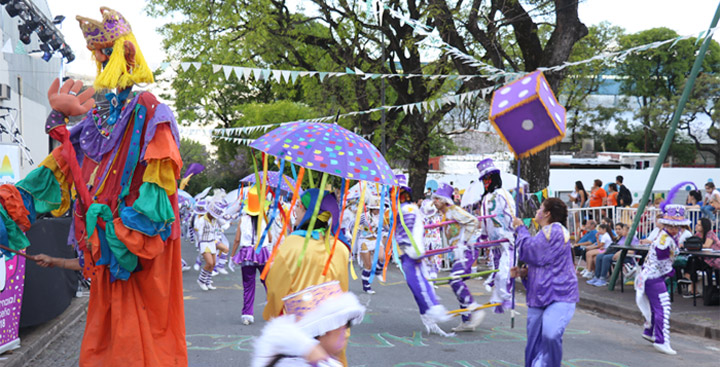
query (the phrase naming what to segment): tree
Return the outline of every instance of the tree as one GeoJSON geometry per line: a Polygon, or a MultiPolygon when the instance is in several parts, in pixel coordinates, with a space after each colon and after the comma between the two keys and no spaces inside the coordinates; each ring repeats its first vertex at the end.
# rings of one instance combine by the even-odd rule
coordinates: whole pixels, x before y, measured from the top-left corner
{"type": "Polygon", "coordinates": [[[713,159],[715,167],[720,167],[720,76],[706,73],[701,73],[696,80],[694,88],[686,106],[684,115],[679,124],[679,129],[685,132],[694,145],[697,151],[710,155],[713,159]],[[704,117],[709,119],[709,124],[701,122],[699,117],[704,117]]]}
{"type": "MultiPolygon", "coordinates": [[[[384,11],[381,24],[365,13],[366,3],[362,1],[335,1],[315,0],[303,2],[310,8],[306,13],[290,11],[285,0],[241,0],[218,2],[210,0],[149,0],[150,14],[159,15],[181,14],[180,21],[164,26],[165,46],[182,57],[215,62],[225,54],[246,59],[241,62],[268,67],[290,67],[302,70],[343,70],[347,67],[375,73],[408,73],[447,74],[455,70],[460,74],[481,74],[478,68],[444,54],[430,61],[418,44],[425,38],[405,22],[384,11]]],[[[529,72],[543,66],[558,65],[567,60],[575,43],[588,33],[578,17],[578,4],[575,0],[481,1],[451,1],[392,0],[387,5],[406,14],[415,21],[437,28],[440,37],[452,46],[499,69],[529,72]],[[551,23],[552,31],[546,41],[538,36],[538,23],[551,23]],[[505,43],[508,38],[514,39],[512,48],[506,50],[505,43]]],[[[389,147],[404,141],[413,148],[406,152],[397,150],[409,163],[410,183],[417,196],[424,191],[433,134],[454,105],[446,105],[437,110],[406,114],[397,110],[388,112],[387,137],[389,147]]],[[[368,110],[379,105],[380,81],[357,78],[332,79],[330,86],[312,87],[310,80],[283,90],[272,89],[278,94],[292,98],[307,98],[306,102],[320,111],[327,111],[330,103],[327,93],[333,93],[332,108],[368,110]]],[[[468,91],[494,85],[492,81],[476,78],[457,85],[455,81],[424,78],[389,78],[388,104],[404,104],[422,102],[448,91],[468,91]]],[[[534,190],[547,187],[549,175],[549,153],[547,149],[527,159],[522,174],[534,190]]],[[[342,121],[346,126],[356,126],[362,135],[380,135],[380,113],[355,117],[350,123],[342,121]]],[[[555,91],[564,73],[557,72],[546,75],[551,86],[555,91]]]]}
{"type": "MultiPolygon", "coordinates": [[[[635,98],[639,107],[634,117],[640,120],[643,138],[641,146],[645,152],[658,152],[672,119],[672,115],[686,78],[690,71],[695,58],[695,52],[700,46],[695,38],[690,38],[633,54],[618,66],[619,74],[624,77],[621,88],[622,93],[635,98]]],[[[678,37],[676,32],[667,28],[655,28],[620,38],[620,45],[627,48],[678,37]]],[[[712,40],[701,69],[706,72],[717,73],[720,69],[720,45],[712,40]]]]}
{"type": "MultiPolygon", "coordinates": [[[[561,102],[566,109],[567,132],[570,136],[573,147],[582,139],[595,137],[605,131],[609,121],[615,119],[623,106],[606,107],[589,105],[589,97],[599,92],[605,77],[615,72],[616,64],[607,60],[598,60],[589,63],[568,67],[568,77],[564,78],[559,86],[561,102]]],[[[605,21],[598,25],[590,27],[588,35],[579,41],[574,47],[569,60],[571,62],[589,59],[602,52],[612,50],[618,39],[624,32],[622,28],[610,24],[605,21]]]]}

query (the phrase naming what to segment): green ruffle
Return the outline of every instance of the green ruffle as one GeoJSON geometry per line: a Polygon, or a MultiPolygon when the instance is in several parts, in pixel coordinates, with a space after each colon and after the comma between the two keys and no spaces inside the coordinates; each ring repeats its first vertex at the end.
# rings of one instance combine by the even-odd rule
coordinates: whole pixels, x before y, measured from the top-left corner
{"type": "Polygon", "coordinates": [[[175,219],[175,215],[171,203],[165,190],[156,184],[151,182],[144,182],[139,190],[139,196],[134,203],[133,207],[136,211],[145,215],[152,221],[158,223],[172,223],[175,219]]]}
{"type": "Polygon", "coordinates": [[[9,243],[9,247],[14,250],[21,250],[26,248],[31,244],[27,238],[14,221],[10,217],[6,210],[0,205],[0,217],[2,217],[3,224],[5,225],[8,237],[9,243]]]}
{"type": "Polygon", "coordinates": [[[105,222],[105,231],[106,237],[110,250],[117,260],[121,267],[129,272],[133,272],[137,268],[138,259],[137,255],[133,254],[122,241],[118,239],[115,231],[112,212],[107,205],[97,203],[93,203],[88,210],[86,214],[86,227],[89,238],[94,232],[96,227],[98,217],[102,218],[105,222]]]}
{"type": "Polygon", "coordinates": [[[17,183],[16,187],[21,188],[31,194],[34,199],[35,209],[37,213],[46,213],[58,209],[61,205],[62,199],[62,195],[60,186],[51,170],[45,166],[41,166],[32,171],[22,180],[17,183]]]}

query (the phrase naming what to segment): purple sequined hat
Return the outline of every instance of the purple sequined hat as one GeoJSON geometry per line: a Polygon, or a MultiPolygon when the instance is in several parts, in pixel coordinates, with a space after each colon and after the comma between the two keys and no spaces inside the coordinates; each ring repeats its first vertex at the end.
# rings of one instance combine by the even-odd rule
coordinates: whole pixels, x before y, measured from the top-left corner
{"type": "Polygon", "coordinates": [[[228,204],[223,198],[219,198],[212,201],[211,205],[210,205],[208,210],[211,215],[216,218],[222,218],[225,213],[225,211],[229,205],[228,204]]]}
{"type": "Polygon", "coordinates": [[[487,175],[496,172],[500,173],[500,170],[494,166],[493,160],[491,158],[487,158],[487,159],[482,160],[477,164],[477,168],[480,174],[479,179],[481,180],[487,175]]]}
{"type": "Polygon", "coordinates": [[[453,192],[454,191],[453,187],[448,184],[444,183],[433,193],[432,197],[437,197],[445,200],[452,205],[453,201],[453,192]]]}
{"type": "Polygon", "coordinates": [[[398,183],[398,186],[408,192],[411,193],[411,188],[408,186],[407,179],[406,175],[402,174],[396,174],[395,177],[398,183]]]}
{"type": "Polygon", "coordinates": [[[664,225],[677,226],[681,226],[690,225],[691,221],[685,218],[685,205],[669,204],[671,205],[666,205],[663,211],[663,217],[657,220],[664,225]]]}

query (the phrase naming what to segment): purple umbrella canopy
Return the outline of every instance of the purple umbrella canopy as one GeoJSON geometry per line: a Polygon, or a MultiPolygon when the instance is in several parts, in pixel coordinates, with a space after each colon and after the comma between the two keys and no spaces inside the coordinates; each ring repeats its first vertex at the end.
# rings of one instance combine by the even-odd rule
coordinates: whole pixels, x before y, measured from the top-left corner
{"type": "MultiPolygon", "coordinates": [[[[296,182],[291,178],[285,175],[281,175],[283,177],[280,189],[285,192],[292,193],[296,182]]],[[[277,187],[279,178],[281,176],[279,172],[275,171],[267,171],[268,181],[267,185],[273,188],[277,187]]],[[[240,180],[241,183],[256,183],[256,176],[254,173],[247,176],[240,180]]],[[[259,175],[262,179],[262,172],[259,172],[259,175]]]]}
{"type": "Polygon", "coordinates": [[[383,156],[372,143],[336,124],[305,122],[294,122],[282,126],[265,134],[253,142],[250,146],[268,154],[279,157],[293,163],[310,169],[353,180],[361,180],[383,184],[398,185],[395,177],[390,167],[383,156]]]}

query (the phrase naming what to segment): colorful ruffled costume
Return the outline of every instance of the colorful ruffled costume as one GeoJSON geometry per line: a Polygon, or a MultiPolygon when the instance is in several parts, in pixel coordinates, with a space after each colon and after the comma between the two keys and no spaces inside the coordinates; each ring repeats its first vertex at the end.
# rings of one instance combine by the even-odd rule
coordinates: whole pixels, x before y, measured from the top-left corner
{"type": "MultiPolygon", "coordinates": [[[[64,214],[71,206],[71,194],[78,193],[73,206],[73,241],[81,254],[80,261],[85,277],[92,281],[86,324],[80,355],[80,366],[187,366],[187,358],[181,272],[180,232],[176,181],[179,177],[182,161],[178,150],[180,139],[172,111],[148,92],[131,93],[129,86],[118,95],[107,93],[107,110],[101,107],[91,110],[81,122],[69,130],[65,126],[69,118],[54,110],[47,119],[46,130],[49,135],[64,144],[44,159],[41,164],[14,187],[5,184],[0,190],[3,207],[0,211],[11,248],[20,249],[30,245],[23,234],[37,213],[64,214]]],[[[102,7],[103,23],[78,17],[89,47],[102,40],[117,49],[133,41],[136,65],[144,64],[127,22],[118,12],[102,7]]],[[[130,70],[119,79],[131,85],[134,72],[130,70]]],[[[138,66],[137,73],[145,71],[138,66]]],[[[4,239],[0,230],[0,243],[4,239]]]]}

